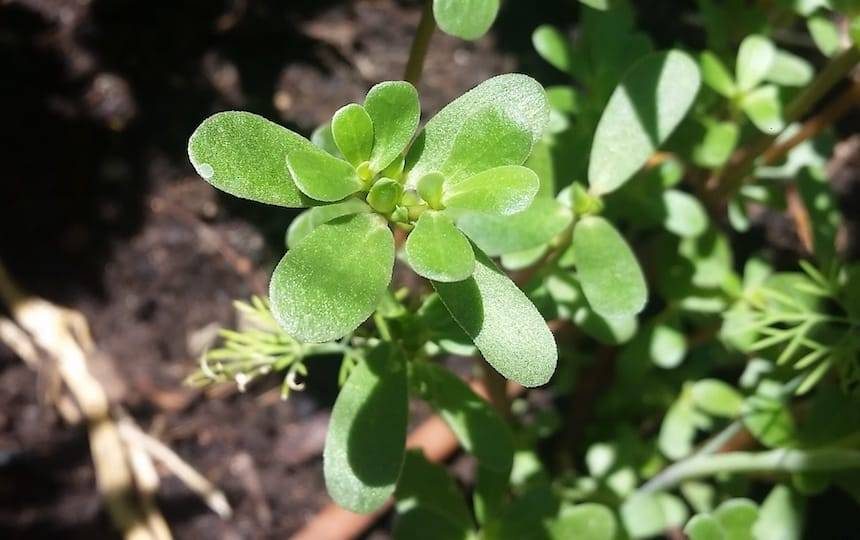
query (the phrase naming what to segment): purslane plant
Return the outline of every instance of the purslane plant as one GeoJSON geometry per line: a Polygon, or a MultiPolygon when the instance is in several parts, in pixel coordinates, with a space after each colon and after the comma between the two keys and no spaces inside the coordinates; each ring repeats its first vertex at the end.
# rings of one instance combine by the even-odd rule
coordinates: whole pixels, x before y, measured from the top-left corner
{"type": "MultiPolygon", "coordinates": [[[[786,186],[796,186],[813,220],[811,253],[817,265],[802,264],[809,275],[777,273],[751,257],[742,276],[736,272],[732,239],[697,197],[727,165],[734,150],[781,131],[777,145],[796,132],[784,125],[798,116],[794,98],[820,86],[822,77],[763,25],[745,30],[746,39],[729,36],[727,25],[745,4],[700,1],[709,47],[697,57],[678,49],[654,53],[651,38],[637,31],[629,2],[582,1],[580,30],[572,42],[550,25],[534,31],[534,46],[547,62],[571,76],[575,84],[546,88],[524,75],[496,76],[450,104],[418,131],[420,111],[416,89],[404,82],[387,82],[372,88],[363,104],[346,105],[308,140],[250,113],[224,112],[205,121],[192,137],[188,151],[197,171],[213,185],[237,196],[286,207],[306,207],[287,230],[288,252],[273,274],[270,305],[255,303],[269,329],[225,334],[225,345],[206,356],[197,381],[233,379],[241,383],[274,370],[285,372],[284,388],[294,388],[310,354],[342,353],[341,384],[323,454],[326,485],[335,502],[357,512],[375,511],[392,495],[396,502],[395,538],[645,538],[683,527],[691,538],[797,538],[803,513],[800,494],[834,483],[860,498],[858,437],[857,390],[857,266],[834,263],[838,208],[827,190],[821,141],[808,141],[790,152],[784,164],[756,162],[743,198],[782,211],[786,186]],[[478,462],[471,509],[445,468],[404,447],[410,397],[427,402],[478,462]],[[436,360],[447,355],[473,356],[477,350],[501,375],[529,387],[546,383],[560,364],[549,390],[558,400],[540,412],[524,401],[500,405],[510,422],[436,360]],[[431,282],[432,290],[388,290],[397,259],[431,282]],[[761,506],[742,497],[751,471],[777,476],[778,483],[761,506]],[[716,453],[743,429],[764,451],[716,453]],[[557,348],[545,319],[561,330],[564,347],[557,348]],[[521,271],[515,282],[496,266],[495,256],[505,269],[521,271]],[[588,401],[587,425],[581,425],[580,399],[588,401]],[[573,419],[556,413],[569,400],[573,419]]],[[[775,8],[774,25],[805,16],[818,48],[846,70],[858,53],[831,38],[830,1],[775,8]]],[[[495,1],[430,2],[425,5],[444,31],[470,38],[485,32],[499,4],[495,1]]],[[[738,231],[751,226],[743,209],[730,201],[729,218],[738,231]]]]}
{"type": "Polygon", "coordinates": [[[555,368],[555,344],[544,322],[530,302],[457,227],[456,221],[467,214],[473,221],[513,214],[530,205],[539,187],[535,173],[522,165],[543,133],[549,115],[543,87],[524,75],[503,75],[483,83],[443,109],[413,138],[420,112],[416,90],[406,82],[385,82],[371,89],[363,105],[349,104],[334,115],[330,132],[342,158],[327,153],[299,135],[255,115],[242,112],[222,112],[204,121],[189,140],[189,155],[198,173],[216,187],[243,198],[291,207],[333,204],[312,209],[314,217],[305,219],[301,232],[292,232],[292,247],[273,272],[269,296],[274,315],[286,332],[301,342],[327,342],[351,333],[374,312],[389,284],[396,252],[390,224],[408,230],[404,258],[417,273],[432,280],[444,302],[487,359],[502,374],[530,387],[546,383],[555,368]],[[508,336],[504,325],[530,325],[529,336],[508,336]]]}

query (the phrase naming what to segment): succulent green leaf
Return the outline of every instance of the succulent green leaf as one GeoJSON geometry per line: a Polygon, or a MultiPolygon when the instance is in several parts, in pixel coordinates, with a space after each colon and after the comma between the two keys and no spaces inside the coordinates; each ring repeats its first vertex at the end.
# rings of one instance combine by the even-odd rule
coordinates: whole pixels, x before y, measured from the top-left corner
{"type": "Polygon", "coordinates": [[[383,218],[375,214],[355,214],[322,224],[317,227],[284,256],[274,271],[270,287],[270,298],[273,315],[288,334],[302,342],[325,342],[343,337],[367,319],[376,307],[390,280],[394,259],[394,243],[392,234],[383,218]]]}
{"type": "Polygon", "coordinates": [[[343,202],[311,208],[303,212],[292,221],[288,229],[286,238],[287,248],[293,248],[305,237],[318,226],[343,216],[359,213],[366,213],[371,211],[370,207],[358,198],[349,198],[343,202]]]}
{"type": "Polygon", "coordinates": [[[368,513],[381,507],[394,492],[404,459],[408,409],[408,392],[406,360],[402,351],[387,343],[381,343],[353,368],[337,399],[333,408],[323,455],[324,476],[328,493],[337,504],[353,512],[368,513]]]}
{"type": "Polygon", "coordinates": [[[801,57],[785,51],[777,50],[772,64],[766,78],[769,81],[782,86],[798,87],[807,85],[811,81],[814,74],[814,70],[811,64],[801,57]]]}
{"type": "Polygon", "coordinates": [[[370,116],[362,106],[354,103],[343,107],[334,114],[331,124],[332,137],[338,149],[352,165],[357,166],[370,158],[374,142],[374,132],[373,123],[370,116]]]}
{"type": "Polygon", "coordinates": [[[433,0],[433,14],[439,26],[445,33],[468,40],[475,40],[481,37],[488,31],[495,19],[499,9],[499,0],[433,0]]]}
{"type": "Polygon", "coordinates": [[[736,123],[728,122],[712,122],[708,124],[703,138],[693,149],[693,159],[696,164],[708,168],[718,168],[726,162],[734,150],[738,140],[740,131],[736,123]]]}
{"type": "Polygon", "coordinates": [[[797,492],[784,485],[776,485],[771,491],[762,504],[759,510],[759,516],[753,527],[752,533],[757,540],[801,540],[803,531],[804,511],[804,502],[797,492]]]}
{"type": "Polygon", "coordinates": [[[741,42],[736,61],[736,78],[739,89],[745,92],[757,87],[765,79],[771,68],[776,55],[776,49],[770,40],[760,35],[750,35],[741,42]]]}
{"type": "Polygon", "coordinates": [[[570,209],[552,198],[535,198],[531,205],[523,211],[509,216],[496,216],[484,214],[472,213],[461,216],[457,219],[457,226],[474,242],[491,257],[503,254],[521,251],[539,246],[548,242],[563,231],[572,222],[572,213],[570,209]]]}
{"type": "Polygon", "coordinates": [[[562,511],[560,516],[551,524],[551,539],[556,540],[572,539],[585,540],[615,540],[617,531],[617,524],[613,512],[604,506],[594,503],[584,503],[562,511]]]}
{"type": "Polygon", "coordinates": [[[433,286],[455,320],[472,339],[487,361],[504,376],[527,387],[533,387],[546,384],[554,372],[557,360],[557,349],[553,336],[543,318],[526,295],[483,253],[477,251],[475,272],[469,279],[454,283],[433,282],[433,286]]]}
{"type": "Polygon", "coordinates": [[[757,128],[764,133],[775,134],[784,127],[784,123],[782,119],[782,107],[777,87],[773,85],[764,85],[750,92],[744,96],[741,102],[741,107],[746,114],[757,128]]]}
{"type": "Polygon", "coordinates": [[[669,408],[662,422],[658,438],[658,447],[664,455],[673,460],[678,460],[690,454],[692,450],[692,445],[696,430],[695,412],[688,401],[682,397],[669,408]]]}
{"type": "Polygon", "coordinates": [[[700,77],[698,64],[686,54],[676,49],[666,52],[650,54],[637,61],[625,75],[622,81],[613,93],[602,115],[596,130],[590,157],[588,176],[591,191],[598,195],[612,192],[633,176],[675,129],[687,113],[699,91],[700,77]]]}
{"type": "Polygon", "coordinates": [[[464,123],[463,128],[458,134],[448,158],[440,170],[449,183],[458,183],[477,174],[499,166],[512,165],[520,165],[530,154],[533,144],[528,131],[523,129],[516,119],[506,116],[502,110],[495,106],[489,106],[471,115],[464,123]]]}
{"type": "Polygon", "coordinates": [[[756,540],[752,533],[752,528],[758,518],[759,512],[758,508],[753,501],[746,499],[739,498],[725,501],[714,511],[713,515],[722,527],[726,534],[726,538],[734,540],[756,540]]]}
{"type": "Polygon", "coordinates": [[[445,178],[441,173],[433,172],[425,175],[417,182],[417,190],[421,198],[433,209],[443,209],[442,203],[443,185],[445,182],[445,178]]]}
{"type": "Polygon", "coordinates": [[[824,15],[814,15],[807,20],[807,28],[814,42],[820,51],[826,56],[832,56],[840,49],[840,36],[839,31],[834,22],[824,15]]]}
{"type": "Polygon", "coordinates": [[[511,165],[493,168],[476,174],[463,180],[454,182],[450,181],[445,183],[442,204],[451,210],[476,212],[507,216],[522,211],[531,204],[541,184],[536,173],[530,169],[519,165],[511,165]]]}
{"type": "Polygon", "coordinates": [[[327,122],[318,126],[312,133],[310,141],[316,146],[322,149],[337,158],[343,158],[343,156],[334,140],[332,132],[331,123],[327,122]]]}
{"type": "Polygon", "coordinates": [[[314,147],[307,139],[260,116],[245,112],[229,111],[216,114],[204,120],[191,136],[188,145],[188,154],[191,162],[198,174],[216,188],[241,198],[287,207],[302,207],[311,206],[315,203],[299,190],[285,164],[287,153],[314,147]]]}
{"type": "Polygon", "coordinates": [[[691,390],[691,398],[696,407],[711,415],[729,418],[737,418],[740,414],[744,401],[743,396],[731,386],[722,381],[714,379],[703,379],[693,384],[691,390]]]}
{"type": "Polygon", "coordinates": [[[487,401],[478,396],[458,377],[446,369],[435,364],[423,363],[416,366],[422,385],[422,395],[445,421],[455,434],[462,447],[478,459],[480,466],[504,474],[508,474],[512,465],[514,449],[513,437],[505,422],[487,401]]]}
{"type": "Polygon", "coordinates": [[[638,493],[627,499],[620,508],[621,519],[630,537],[635,538],[650,538],[661,534],[667,527],[667,523],[660,500],[657,494],[647,493],[638,493]]]}
{"type": "Polygon", "coordinates": [[[319,201],[331,202],[338,201],[362,189],[364,185],[352,165],[320,149],[313,147],[292,150],[286,157],[286,164],[297,185],[301,191],[310,197],[319,201]]]}
{"type": "Polygon", "coordinates": [[[661,196],[664,212],[663,225],[669,231],[681,237],[695,237],[704,233],[708,225],[708,215],[700,201],[694,196],[682,191],[671,189],[662,192],[661,196]]]}
{"type": "Polygon", "coordinates": [[[451,219],[445,213],[429,210],[421,215],[406,241],[405,248],[406,259],[412,269],[418,274],[428,279],[443,282],[452,282],[461,281],[471,276],[475,268],[475,256],[471,245],[468,240],[454,225],[451,219]]]}
{"type": "Polygon", "coordinates": [[[638,314],[644,307],[647,300],[647,288],[642,271],[628,244],[616,229],[605,219],[595,216],[588,216],[579,221],[574,228],[573,237],[574,256],[578,276],[585,296],[593,310],[604,316],[614,317],[638,314]]]}
{"type": "Polygon", "coordinates": [[[699,62],[701,70],[703,82],[715,91],[725,97],[730,98],[734,96],[737,91],[736,84],[729,71],[718,57],[713,53],[709,51],[704,51],[699,58],[699,62]]]}
{"type": "Polygon", "coordinates": [[[371,169],[375,172],[380,172],[397,159],[410,143],[417,128],[420,118],[420,105],[417,91],[410,83],[403,81],[389,81],[375,85],[368,93],[365,100],[364,107],[372,121],[374,140],[370,161],[371,169]]]}
{"type": "Polygon", "coordinates": [[[674,327],[667,325],[656,325],[648,332],[646,336],[648,344],[648,353],[649,357],[654,364],[665,369],[669,369],[677,367],[683,360],[687,352],[687,342],[683,333],[674,327]]]}
{"type": "Polygon", "coordinates": [[[539,55],[545,60],[558,69],[564,72],[570,72],[572,64],[572,59],[573,53],[569,39],[555,27],[551,25],[541,25],[532,33],[532,43],[539,55]]]}
{"type": "Polygon", "coordinates": [[[394,211],[401,198],[403,191],[402,184],[390,178],[381,178],[375,182],[369,191],[367,197],[367,203],[376,211],[383,214],[388,214],[394,211]]]}
{"type": "Polygon", "coordinates": [[[700,514],[693,517],[687,524],[684,529],[684,533],[688,536],[690,540],[728,540],[725,535],[725,531],[717,520],[712,516],[708,514],[700,514]]]}
{"type": "MultiPolygon", "coordinates": [[[[472,134],[475,149],[482,152],[494,150],[486,147],[502,142],[511,150],[510,143],[500,140],[500,129],[507,133],[512,124],[531,140],[526,147],[513,147],[515,154],[499,156],[504,162],[487,163],[486,168],[504,165],[521,165],[530,154],[532,145],[542,137],[549,120],[549,106],[545,92],[540,84],[530,77],[519,74],[507,74],[492,78],[482,83],[445,107],[427,123],[408,152],[406,161],[407,185],[413,188],[421,177],[430,172],[442,172],[451,178],[442,167],[447,163],[456,146],[463,143],[464,139],[459,137],[469,123],[470,129],[481,128],[481,122],[472,118],[477,115],[487,119],[487,108],[493,108],[498,113],[495,118],[503,118],[501,125],[493,126],[490,132],[472,134]]],[[[481,170],[464,171],[463,176],[468,176],[481,170]]]]}

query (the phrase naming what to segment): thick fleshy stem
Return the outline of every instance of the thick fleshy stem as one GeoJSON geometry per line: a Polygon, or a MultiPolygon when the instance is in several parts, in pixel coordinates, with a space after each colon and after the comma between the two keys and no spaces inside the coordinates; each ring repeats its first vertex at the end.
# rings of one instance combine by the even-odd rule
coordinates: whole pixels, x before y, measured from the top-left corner
{"type": "Polygon", "coordinates": [[[424,63],[431,39],[436,27],[436,24],[432,9],[432,0],[426,0],[418,27],[414,38],[405,70],[404,79],[417,87],[422,77],[424,63]]]}

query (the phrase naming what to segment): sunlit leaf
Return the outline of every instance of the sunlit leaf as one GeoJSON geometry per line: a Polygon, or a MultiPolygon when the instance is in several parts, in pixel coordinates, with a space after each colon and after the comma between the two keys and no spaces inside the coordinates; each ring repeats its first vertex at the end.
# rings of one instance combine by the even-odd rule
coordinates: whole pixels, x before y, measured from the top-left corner
{"type": "Polygon", "coordinates": [[[457,182],[449,181],[444,184],[444,191],[441,203],[447,208],[460,211],[468,211],[507,216],[522,211],[531,204],[539,188],[539,178],[532,170],[522,166],[513,165],[492,168],[457,182]]]}
{"type": "Polygon", "coordinates": [[[715,168],[722,166],[728,159],[735,148],[739,137],[739,130],[737,124],[730,122],[711,122],[706,127],[704,136],[693,149],[693,161],[702,167],[715,168]]]}
{"type": "Polygon", "coordinates": [[[589,164],[588,177],[591,190],[598,194],[605,194],[615,190],[628,180],[669,136],[684,117],[692,104],[700,86],[700,77],[697,63],[681,51],[674,50],[666,52],[651,54],[637,61],[626,74],[605,108],[595,133],[589,164]]]}
{"type": "Polygon", "coordinates": [[[375,172],[381,171],[394,161],[408,146],[417,128],[420,117],[420,105],[417,91],[410,83],[402,81],[389,81],[375,85],[367,94],[364,107],[371,119],[374,133],[374,141],[370,161],[371,169],[375,172]]]}
{"type": "Polygon", "coordinates": [[[415,367],[423,384],[422,395],[443,418],[457,437],[462,447],[477,458],[481,466],[505,474],[509,472],[512,464],[514,444],[511,432],[505,422],[487,401],[477,395],[458,377],[446,369],[434,364],[425,363],[415,367]]]}
{"type": "Polygon", "coordinates": [[[804,516],[804,501],[796,492],[784,485],[776,485],[771,491],[762,504],[759,510],[759,516],[753,527],[752,531],[756,540],[798,540],[802,539],[804,516]]]}
{"type": "Polygon", "coordinates": [[[319,201],[331,202],[338,201],[362,189],[363,184],[352,165],[320,149],[312,147],[290,151],[286,158],[286,164],[299,189],[308,196],[319,201]]]}
{"type": "Polygon", "coordinates": [[[551,539],[556,540],[572,539],[585,540],[612,540],[616,538],[617,526],[615,517],[611,510],[602,505],[594,503],[583,503],[568,509],[563,509],[560,516],[551,525],[551,539]]]}
{"type": "Polygon", "coordinates": [[[734,80],[728,70],[719,58],[713,53],[709,51],[705,51],[700,54],[699,61],[703,82],[715,91],[725,97],[731,98],[738,91],[734,80]]]}
{"type": "Polygon", "coordinates": [[[647,287],[639,264],[626,241],[610,223],[601,217],[589,216],[579,221],[574,228],[573,243],[575,262],[580,283],[590,306],[599,314],[610,317],[636,314],[643,309],[647,300],[647,287]]]}
{"type": "Polygon", "coordinates": [[[558,69],[565,72],[569,72],[571,68],[571,58],[573,54],[569,39],[555,27],[551,25],[542,25],[537,28],[532,35],[532,42],[535,49],[541,57],[558,69]]]}
{"type": "Polygon", "coordinates": [[[736,418],[740,415],[744,400],[743,396],[729,384],[715,379],[704,379],[693,383],[691,390],[691,398],[697,407],[711,415],[730,418],[736,418]]]}
{"type": "MultiPolygon", "coordinates": [[[[518,165],[523,163],[531,152],[531,148],[542,136],[549,119],[549,107],[545,93],[540,84],[528,76],[517,74],[506,74],[489,79],[449,104],[430,120],[421,132],[407,154],[407,184],[413,187],[421,177],[430,172],[441,172],[455,147],[455,141],[467,123],[474,124],[473,116],[477,114],[486,115],[487,108],[493,108],[499,113],[497,118],[506,118],[504,128],[510,127],[512,121],[532,142],[526,148],[517,150],[517,154],[502,156],[506,162],[493,164],[489,167],[510,164],[518,165]]],[[[500,133],[495,130],[484,134],[474,134],[482,137],[487,147],[499,139],[500,133]]],[[[476,149],[494,151],[492,148],[481,148],[481,142],[476,142],[476,149]]]]}
{"type": "Polygon", "coordinates": [[[570,224],[572,217],[570,209],[551,198],[535,198],[531,205],[523,211],[509,216],[495,216],[475,213],[463,215],[457,219],[457,226],[490,256],[521,251],[539,246],[550,241],[570,224]]]}
{"type": "Polygon", "coordinates": [[[759,510],[753,501],[746,499],[732,499],[722,503],[714,512],[713,515],[722,527],[726,534],[726,538],[734,540],[755,540],[752,532],[752,528],[758,518],[759,510]]]}
{"type": "Polygon", "coordinates": [[[450,183],[457,183],[485,171],[502,166],[520,165],[530,153],[534,143],[528,131],[514,118],[507,116],[499,107],[489,106],[471,115],[463,124],[463,128],[457,135],[448,158],[441,167],[440,171],[450,183]]]}
{"type": "Polygon", "coordinates": [[[693,517],[687,524],[684,529],[684,533],[688,536],[690,540],[728,540],[725,535],[725,531],[717,520],[713,516],[706,514],[700,514],[693,517]]]}
{"type": "Polygon", "coordinates": [[[770,40],[760,35],[750,35],[741,42],[738,52],[736,63],[736,78],[739,89],[745,92],[751,90],[757,86],[765,79],[771,68],[776,55],[776,49],[770,40]]]}
{"type": "Polygon", "coordinates": [[[706,210],[696,197],[679,190],[670,189],[662,192],[661,197],[665,215],[663,222],[664,227],[669,231],[682,237],[693,237],[701,235],[706,229],[708,225],[708,218],[706,210]]]}
{"type": "Polygon", "coordinates": [[[782,107],[778,90],[774,85],[764,85],[745,95],[741,101],[741,107],[756,127],[763,132],[771,134],[775,134],[783,128],[784,124],[782,117],[782,107]]]}
{"type": "Polygon", "coordinates": [[[274,270],[270,288],[270,298],[273,315],[288,334],[301,341],[310,342],[323,342],[340,338],[353,330],[371,315],[390,281],[394,258],[394,245],[393,236],[384,219],[374,214],[355,214],[320,225],[287,253],[274,270]]]}
{"type": "Polygon", "coordinates": [[[807,27],[812,38],[815,44],[822,53],[826,56],[832,56],[840,49],[840,38],[839,31],[834,22],[824,15],[814,15],[807,19],[807,27]]]}
{"type": "Polygon", "coordinates": [[[404,458],[408,407],[407,382],[405,358],[402,351],[386,343],[382,343],[372,350],[363,361],[353,368],[334,405],[323,455],[324,474],[328,493],[340,506],[355,512],[367,513],[379,508],[394,492],[404,458]]]}
{"type": "Polygon", "coordinates": [[[188,145],[188,155],[197,173],[216,188],[236,196],[260,202],[290,207],[305,207],[316,204],[299,190],[286,166],[287,154],[296,150],[305,150],[314,146],[306,139],[260,116],[245,112],[230,111],[213,115],[204,121],[191,136],[188,145]]]}
{"type": "Polygon", "coordinates": [[[449,217],[444,213],[428,210],[423,213],[407,238],[405,246],[406,259],[412,269],[418,274],[428,279],[445,282],[461,281],[471,276],[475,268],[475,258],[471,244],[455,226],[449,217]]]}
{"type": "Polygon", "coordinates": [[[499,7],[499,0],[433,0],[433,14],[439,27],[446,33],[468,40],[478,39],[488,31],[496,17],[499,7]]]}
{"type": "Polygon", "coordinates": [[[540,386],[548,382],[555,369],[557,358],[557,350],[554,338],[542,316],[524,293],[482,253],[478,252],[474,274],[469,279],[454,283],[433,282],[434,287],[454,318],[472,339],[487,361],[505,377],[528,387],[540,386]]]}
{"type": "Polygon", "coordinates": [[[804,59],[787,51],[777,50],[771,67],[766,77],[767,80],[782,86],[790,86],[795,87],[804,86],[810,82],[814,74],[814,70],[811,64],[804,59]]]}
{"type": "Polygon", "coordinates": [[[373,123],[370,116],[364,108],[357,104],[349,104],[338,110],[332,118],[331,129],[332,137],[337,147],[345,158],[355,166],[369,159],[374,143],[374,136],[373,123]]]}

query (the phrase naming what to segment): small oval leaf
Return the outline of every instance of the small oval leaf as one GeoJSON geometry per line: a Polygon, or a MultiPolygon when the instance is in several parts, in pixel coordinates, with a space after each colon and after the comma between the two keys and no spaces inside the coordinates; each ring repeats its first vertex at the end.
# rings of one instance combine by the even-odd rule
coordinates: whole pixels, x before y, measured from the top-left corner
{"type": "Polygon", "coordinates": [[[370,161],[371,169],[375,172],[380,172],[391,164],[404,151],[411,141],[420,121],[420,105],[417,91],[410,83],[403,81],[389,81],[375,85],[368,93],[363,106],[371,118],[374,132],[374,140],[370,161]]]}
{"type": "Polygon", "coordinates": [[[595,133],[589,162],[588,177],[591,190],[596,194],[605,194],[615,190],[633,176],[675,129],[690,109],[700,87],[700,76],[697,63],[686,54],[676,49],[667,52],[651,54],[637,61],[630,69],[612,95],[601,117],[595,133]]]}
{"type": "Polygon", "coordinates": [[[522,211],[531,204],[540,187],[540,182],[535,172],[525,167],[514,165],[493,168],[477,174],[458,182],[445,182],[442,202],[445,207],[453,210],[468,211],[507,216],[522,211]]]}
{"type": "Polygon", "coordinates": [[[445,33],[469,40],[476,40],[487,32],[495,19],[499,9],[499,0],[433,0],[433,15],[438,25],[445,33]]]}
{"type": "Polygon", "coordinates": [[[541,138],[549,120],[549,104],[543,87],[532,78],[521,74],[506,74],[489,79],[446,106],[427,123],[408,152],[406,161],[407,185],[413,188],[420,178],[429,172],[443,172],[442,167],[448,160],[454,147],[456,138],[473,115],[490,107],[495,107],[502,117],[513,119],[524,133],[528,134],[531,143],[525,151],[519,150],[517,155],[509,155],[507,163],[497,163],[493,166],[508,164],[523,164],[531,151],[531,146],[541,138]]]}
{"type": "Polygon", "coordinates": [[[547,383],[555,370],[557,359],[557,349],[554,338],[541,315],[526,295],[482,253],[477,250],[475,271],[469,279],[453,283],[432,282],[434,287],[445,305],[455,320],[472,339],[487,361],[502,375],[527,387],[539,386],[547,383]]]}
{"type": "Polygon", "coordinates": [[[190,137],[188,145],[188,153],[190,160],[198,174],[215,187],[235,196],[260,202],[289,207],[302,207],[311,206],[315,203],[299,190],[285,164],[286,154],[299,149],[314,148],[309,141],[295,133],[258,115],[237,111],[229,111],[216,114],[203,121],[190,137]]]}
{"type": "Polygon", "coordinates": [[[743,40],[740,45],[736,62],[736,77],[738,86],[741,91],[749,91],[756,87],[764,80],[771,68],[776,54],[776,49],[770,40],[760,35],[750,35],[743,40]]]}
{"type": "Polygon", "coordinates": [[[297,185],[301,191],[310,197],[318,201],[331,202],[338,201],[362,189],[364,185],[358,176],[354,167],[347,162],[333,156],[327,152],[314,147],[293,150],[286,156],[286,164],[297,185]]]}
{"type": "Polygon", "coordinates": [[[345,106],[338,110],[333,116],[331,126],[332,137],[337,147],[350,163],[356,166],[370,158],[374,142],[374,134],[373,123],[370,116],[362,106],[353,103],[345,106]]]}
{"type": "Polygon", "coordinates": [[[508,216],[496,216],[485,214],[472,213],[461,216],[457,219],[457,226],[490,257],[534,248],[548,242],[565,229],[572,222],[572,214],[569,208],[552,198],[535,198],[531,205],[521,212],[508,216]]]}
{"type": "Polygon", "coordinates": [[[405,245],[406,259],[412,269],[418,274],[428,279],[444,282],[462,281],[472,275],[475,267],[475,257],[471,244],[455,226],[449,217],[443,213],[429,210],[423,213],[407,238],[405,245]]]}
{"type": "Polygon", "coordinates": [[[353,512],[368,513],[382,506],[394,492],[404,459],[408,409],[408,395],[407,372],[403,352],[384,342],[369,352],[366,359],[353,368],[334,405],[323,454],[324,476],[328,493],[337,504],[353,512]]]}
{"type": "Polygon", "coordinates": [[[596,216],[588,216],[579,221],[574,228],[573,239],[574,257],[578,275],[585,296],[593,310],[606,317],[615,317],[637,314],[643,309],[647,300],[647,288],[642,271],[634,255],[626,241],[610,223],[604,219],[596,216]]]}
{"type": "Polygon", "coordinates": [[[532,42],[535,49],[542,58],[561,71],[568,72],[571,70],[573,53],[569,39],[555,27],[551,25],[542,25],[537,28],[532,35],[532,42]]]}
{"type": "Polygon", "coordinates": [[[273,274],[270,286],[270,298],[273,315],[288,334],[303,342],[324,342],[340,338],[352,331],[372,314],[390,281],[394,259],[394,245],[393,236],[384,219],[377,215],[364,213],[344,217],[318,226],[283,257],[273,274]]]}

